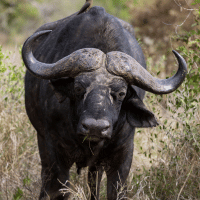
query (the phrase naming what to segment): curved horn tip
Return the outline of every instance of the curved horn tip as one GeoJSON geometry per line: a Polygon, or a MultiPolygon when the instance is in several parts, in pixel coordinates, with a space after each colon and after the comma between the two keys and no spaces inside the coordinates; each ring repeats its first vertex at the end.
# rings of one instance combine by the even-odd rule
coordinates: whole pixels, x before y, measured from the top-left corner
{"type": "Polygon", "coordinates": [[[52,32],[52,30],[43,30],[45,31],[40,31],[35,33],[28,38],[27,39],[24,43],[22,50],[23,50],[24,47],[28,41],[31,42],[33,41],[40,36],[48,33],[52,32]]]}
{"type": "Polygon", "coordinates": [[[173,50],[172,51],[177,59],[179,63],[179,67],[183,67],[181,68],[184,69],[185,73],[187,73],[187,64],[185,60],[177,51],[173,50]]]}
{"type": "MultiPolygon", "coordinates": [[[[40,36],[51,32],[53,30],[43,30],[45,31],[40,31],[35,33],[28,38],[27,39],[24,43],[22,49],[22,58],[24,62],[25,65],[29,71],[33,71],[28,67],[30,63],[30,61],[31,60],[32,60],[31,62],[33,62],[32,57],[30,60],[29,58],[28,60],[29,55],[31,57],[32,52],[32,48],[31,48],[35,40],[40,36]]],[[[33,74],[35,74],[34,72],[33,74]]]]}
{"type": "Polygon", "coordinates": [[[44,31],[40,31],[35,33],[31,36],[29,38],[33,36],[36,36],[34,38],[38,37],[45,34],[52,32],[52,30],[42,30],[44,31]]]}
{"type": "Polygon", "coordinates": [[[180,58],[178,57],[183,58],[177,51],[173,50],[172,51],[177,58],[180,58]]]}
{"type": "Polygon", "coordinates": [[[26,63],[25,60],[25,55],[28,50],[27,49],[27,45],[29,46],[31,44],[40,36],[48,33],[52,32],[52,30],[43,30],[45,31],[40,31],[35,33],[28,38],[26,40],[23,45],[22,50],[22,57],[24,62],[26,63]]]}

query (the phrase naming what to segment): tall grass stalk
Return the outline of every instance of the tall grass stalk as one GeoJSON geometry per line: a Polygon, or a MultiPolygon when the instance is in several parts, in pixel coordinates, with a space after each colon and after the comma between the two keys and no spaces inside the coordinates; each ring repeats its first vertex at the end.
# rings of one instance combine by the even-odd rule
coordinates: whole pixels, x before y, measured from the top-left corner
{"type": "Polygon", "coordinates": [[[3,52],[0,46],[0,83],[1,87],[0,94],[0,200],[9,199],[37,199],[39,192],[39,188],[38,184],[40,183],[39,179],[40,175],[40,160],[39,160],[37,143],[34,130],[27,117],[24,106],[24,91],[23,82],[24,70],[24,66],[21,65],[17,66],[9,63],[10,57],[14,54],[3,52]]]}

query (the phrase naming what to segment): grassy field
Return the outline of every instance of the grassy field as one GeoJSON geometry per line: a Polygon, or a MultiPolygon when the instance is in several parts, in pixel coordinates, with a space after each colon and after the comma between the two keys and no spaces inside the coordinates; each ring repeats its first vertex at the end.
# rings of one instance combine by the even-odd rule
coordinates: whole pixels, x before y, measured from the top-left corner
{"type": "MultiPolygon", "coordinates": [[[[136,200],[148,200],[152,199],[169,200],[200,200],[200,194],[200,103],[199,86],[200,70],[199,72],[200,56],[199,37],[198,26],[190,24],[191,32],[180,35],[176,35],[170,38],[171,42],[175,48],[179,47],[179,50],[187,60],[189,68],[189,74],[186,79],[181,88],[172,94],[168,95],[158,96],[146,93],[145,103],[155,114],[160,124],[158,127],[149,129],[137,129],[134,141],[135,147],[133,161],[130,174],[127,182],[129,199],[136,200]]],[[[0,200],[16,200],[21,199],[26,200],[38,199],[41,184],[40,173],[41,167],[38,151],[36,134],[27,117],[24,106],[24,97],[23,80],[25,69],[22,63],[18,47],[9,46],[5,44],[0,51],[0,83],[1,87],[0,94],[0,200]],[[12,53],[5,52],[12,49],[12,53]]],[[[167,64],[176,65],[174,58],[168,62],[165,52],[167,51],[158,49],[164,46],[162,38],[153,38],[150,27],[153,22],[150,22],[140,27],[136,27],[136,32],[141,34],[140,42],[147,58],[148,70],[155,76],[166,77],[165,68],[167,64]],[[143,27],[146,31],[146,35],[140,32],[143,27]]],[[[80,176],[77,175],[75,167],[71,168],[71,182],[75,185],[70,199],[88,199],[88,188],[86,182],[86,176],[87,169],[83,170],[80,176]]],[[[75,12],[82,1],[65,1],[60,8],[60,10],[54,11],[52,15],[54,20],[61,18],[69,14],[75,12]],[[71,5],[70,11],[66,11],[66,15],[61,14],[65,11],[64,5],[71,5]]],[[[106,175],[103,176],[101,191],[101,200],[106,199],[106,175]]],[[[138,5],[138,10],[145,12],[145,1],[140,1],[138,5]]],[[[15,41],[20,44],[24,39],[32,30],[24,35],[20,35],[15,41]]],[[[149,2],[149,8],[153,6],[153,13],[157,6],[153,4],[157,0],[149,2]]],[[[198,21],[198,13],[193,12],[192,16],[198,21]]],[[[50,7],[58,6],[54,0],[52,0],[50,7]]],[[[140,14],[135,12],[135,15],[140,22],[140,14]]],[[[133,16],[130,21],[137,24],[133,16]]],[[[135,10],[134,3],[130,9],[135,10]]],[[[173,33],[176,27],[171,27],[173,33]]],[[[175,8],[173,13],[179,12],[175,8]]],[[[65,193],[67,188],[63,187],[65,193]]],[[[172,70],[166,75],[170,75],[172,70]]],[[[46,18],[46,22],[50,19],[46,18]]]]}
{"type": "MultiPolygon", "coordinates": [[[[200,114],[199,103],[193,102],[193,107],[186,110],[188,105],[184,103],[178,108],[176,107],[177,103],[177,97],[183,100],[187,92],[184,87],[173,95],[168,95],[164,98],[147,93],[145,102],[151,110],[153,110],[158,119],[160,124],[157,128],[145,129],[137,129],[134,142],[135,146],[135,150],[130,174],[128,180],[128,192],[130,199],[200,199],[199,188],[200,180],[199,171],[200,167],[199,156],[199,130],[197,124],[200,124],[200,114]]],[[[0,199],[37,199],[40,188],[40,172],[41,168],[37,144],[36,133],[29,121],[25,112],[24,103],[23,81],[24,67],[20,66],[15,67],[11,64],[6,63],[5,66],[11,66],[1,76],[0,83],[3,90],[0,97],[0,148],[1,152],[0,157],[0,199]]],[[[79,177],[76,173],[76,167],[71,168],[71,183],[75,184],[72,199],[84,199],[83,194],[88,198],[88,188],[85,181],[87,176],[87,169],[83,170],[79,177]]],[[[104,174],[102,182],[101,199],[106,199],[106,178],[104,174]]]]}

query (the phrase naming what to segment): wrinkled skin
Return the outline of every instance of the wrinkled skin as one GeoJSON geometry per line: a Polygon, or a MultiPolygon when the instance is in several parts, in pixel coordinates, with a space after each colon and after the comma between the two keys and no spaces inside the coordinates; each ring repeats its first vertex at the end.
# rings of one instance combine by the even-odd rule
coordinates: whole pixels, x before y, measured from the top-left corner
{"type": "MultiPolygon", "coordinates": [[[[104,67],[94,71],[81,73],[74,78],[65,78],[49,80],[38,79],[28,72],[26,73],[25,82],[25,101],[27,113],[33,125],[37,132],[39,149],[42,167],[42,186],[40,199],[44,199],[48,196],[53,200],[61,200],[68,199],[67,195],[63,196],[59,190],[63,187],[59,182],[65,183],[69,178],[69,170],[75,162],[79,171],[84,167],[89,166],[88,179],[91,190],[91,199],[99,199],[99,187],[95,186],[100,184],[102,172],[105,171],[107,176],[107,196],[108,200],[115,200],[117,197],[117,192],[120,188],[120,185],[124,185],[130,169],[132,161],[133,149],[133,142],[135,127],[149,127],[157,125],[154,115],[146,108],[142,101],[145,92],[141,89],[128,85],[126,81],[121,77],[112,75],[104,67]],[[98,180],[96,180],[98,173],[98,180]]],[[[43,62],[49,63],[53,63],[78,49],[85,48],[97,48],[106,53],[112,51],[120,51],[126,53],[136,59],[144,68],[146,67],[144,57],[141,49],[136,41],[132,27],[126,23],[106,13],[103,8],[93,7],[87,12],[77,16],[75,15],[65,19],[55,28],[50,35],[39,38],[34,48],[34,54],[37,59],[43,62]]]]}

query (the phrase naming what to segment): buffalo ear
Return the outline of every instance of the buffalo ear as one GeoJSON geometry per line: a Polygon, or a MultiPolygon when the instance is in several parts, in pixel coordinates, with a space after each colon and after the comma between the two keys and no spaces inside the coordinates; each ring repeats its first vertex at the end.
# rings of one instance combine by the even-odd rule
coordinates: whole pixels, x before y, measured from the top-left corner
{"type": "Polygon", "coordinates": [[[126,106],[127,120],[130,125],[134,127],[154,127],[158,125],[158,123],[153,113],[147,109],[145,105],[134,90],[135,89],[131,88],[132,91],[130,92],[132,93],[129,97],[126,102],[126,106]]]}
{"type": "Polygon", "coordinates": [[[49,83],[52,89],[53,90],[55,95],[59,102],[60,103],[61,103],[70,95],[71,91],[71,86],[70,88],[71,84],[69,83],[72,83],[72,79],[70,78],[62,78],[60,79],[54,79],[49,81],[49,83]]]}

